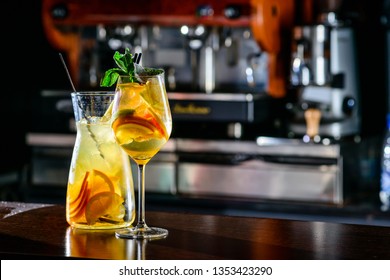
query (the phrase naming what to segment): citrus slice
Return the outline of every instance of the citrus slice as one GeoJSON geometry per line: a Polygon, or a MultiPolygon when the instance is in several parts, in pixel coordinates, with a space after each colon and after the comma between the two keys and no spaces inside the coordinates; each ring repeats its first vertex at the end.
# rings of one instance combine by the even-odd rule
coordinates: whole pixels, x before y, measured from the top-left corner
{"type": "MultiPolygon", "coordinates": [[[[76,195],[74,191],[69,193],[69,216],[74,219],[77,219],[82,217],[84,213],[86,205],[90,195],[90,188],[88,188],[88,180],[89,172],[86,172],[85,176],[84,176],[82,184],[78,194],[76,195]]],[[[75,188],[69,188],[71,190],[75,188]]]]}
{"type": "Polygon", "coordinates": [[[109,177],[109,176],[102,172],[96,169],[93,169],[90,176],[89,181],[89,187],[91,190],[91,196],[101,192],[115,192],[115,188],[113,183],[109,177]]]}
{"type": "Polygon", "coordinates": [[[121,94],[121,99],[120,103],[122,104],[126,104],[126,106],[133,106],[137,107],[141,101],[139,97],[147,90],[147,88],[145,84],[135,83],[121,83],[117,84],[117,90],[119,90],[121,94]]]}
{"type": "Polygon", "coordinates": [[[86,192],[86,191],[88,187],[88,179],[90,174],[91,173],[87,171],[84,176],[82,182],[79,189],[77,186],[77,184],[72,185],[68,187],[67,194],[69,198],[69,202],[72,203],[77,203],[77,201],[81,200],[86,192]]]}
{"type": "Polygon", "coordinates": [[[123,218],[125,214],[125,208],[123,204],[124,201],[122,197],[115,193],[109,192],[102,192],[93,196],[89,201],[86,207],[86,219],[88,224],[91,225],[95,224],[100,217],[106,221],[112,221],[113,223],[120,222],[123,218]]]}
{"type": "Polygon", "coordinates": [[[115,137],[120,145],[127,144],[131,143],[134,140],[139,141],[137,142],[145,141],[157,136],[155,134],[161,132],[153,125],[155,124],[147,120],[139,117],[133,116],[127,116],[125,117],[116,119],[113,123],[112,126],[115,133],[115,137]]]}

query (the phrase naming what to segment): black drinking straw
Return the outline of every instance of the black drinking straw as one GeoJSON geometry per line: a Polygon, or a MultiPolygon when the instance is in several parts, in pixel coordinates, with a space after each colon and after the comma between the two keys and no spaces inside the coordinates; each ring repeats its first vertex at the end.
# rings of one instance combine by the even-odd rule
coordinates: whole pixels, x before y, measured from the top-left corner
{"type": "Polygon", "coordinates": [[[137,63],[138,55],[138,53],[135,53],[133,58],[133,62],[136,63],[137,63]]]}
{"type": "Polygon", "coordinates": [[[135,53],[134,60],[135,63],[138,64],[139,64],[142,56],[142,53],[135,53]]]}

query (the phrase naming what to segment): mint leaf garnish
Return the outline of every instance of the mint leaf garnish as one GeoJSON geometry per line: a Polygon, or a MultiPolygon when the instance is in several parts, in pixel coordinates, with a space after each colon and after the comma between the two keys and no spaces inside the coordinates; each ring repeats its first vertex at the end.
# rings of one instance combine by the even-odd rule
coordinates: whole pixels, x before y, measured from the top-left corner
{"type": "Polygon", "coordinates": [[[124,54],[121,54],[117,51],[115,52],[113,58],[115,59],[114,60],[120,69],[127,74],[132,75],[134,72],[135,67],[134,64],[133,57],[128,48],[126,48],[124,54]]]}
{"type": "Polygon", "coordinates": [[[109,87],[115,84],[117,81],[120,75],[126,75],[130,76],[131,81],[135,81],[136,80],[135,75],[135,67],[133,59],[133,55],[130,52],[129,48],[126,48],[124,54],[122,54],[117,51],[114,54],[113,58],[116,64],[119,68],[113,68],[106,71],[102,79],[101,78],[100,86],[105,87],[109,87]]]}
{"type": "Polygon", "coordinates": [[[121,70],[117,68],[112,68],[114,69],[107,70],[105,73],[105,74],[100,83],[100,86],[105,87],[109,87],[116,83],[120,75],[120,72],[121,70]]]}
{"type": "Polygon", "coordinates": [[[142,82],[142,79],[139,79],[143,76],[151,76],[161,74],[164,72],[162,69],[152,68],[143,67],[138,64],[137,66],[133,56],[130,52],[129,48],[126,48],[124,54],[122,54],[117,51],[114,54],[113,58],[116,64],[120,68],[113,68],[106,71],[102,79],[101,78],[100,86],[105,87],[110,87],[116,83],[120,75],[130,76],[129,82],[142,82]]]}

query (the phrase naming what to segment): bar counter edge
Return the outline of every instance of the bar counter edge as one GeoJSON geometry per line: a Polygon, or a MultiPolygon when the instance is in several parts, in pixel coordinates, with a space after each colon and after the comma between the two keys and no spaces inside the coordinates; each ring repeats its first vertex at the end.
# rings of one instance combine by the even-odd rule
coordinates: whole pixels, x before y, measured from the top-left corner
{"type": "Polygon", "coordinates": [[[390,227],[313,221],[305,221],[270,218],[246,217],[192,213],[184,211],[149,211],[146,216],[148,225],[164,227],[170,231],[167,238],[156,240],[137,240],[116,238],[113,230],[103,230],[95,231],[71,229],[65,221],[65,207],[61,205],[11,202],[4,201],[0,203],[0,254],[2,259],[90,259],[123,260],[219,260],[227,259],[252,260],[355,260],[359,259],[370,260],[390,260],[390,227]]]}

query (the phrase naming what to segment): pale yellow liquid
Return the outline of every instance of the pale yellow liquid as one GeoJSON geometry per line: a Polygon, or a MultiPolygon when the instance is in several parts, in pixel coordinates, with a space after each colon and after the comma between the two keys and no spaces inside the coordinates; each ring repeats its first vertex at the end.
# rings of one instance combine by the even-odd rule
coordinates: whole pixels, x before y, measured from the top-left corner
{"type": "Polygon", "coordinates": [[[118,84],[117,87],[118,94],[121,98],[117,99],[114,107],[112,127],[117,141],[130,157],[138,164],[146,164],[161,148],[168,141],[171,131],[171,121],[169,107],[164,107],[165,100],[160,99],[166,94],[164,88],[157,85],[145,84],[141,85],[136,83],[118,84]]]}
{"type": "Polygon", "coordinates": [[[129,158],[123,151],[115,141],[109,122],[92,124],[86,124],[85,120],[77,123],[77,136],[74,148],[70,170],[67,190],[66,207],[66,218],[68,223],[72,226],[77,228],[98,229],[104,229],[126,227],[132,224],[135,218],[135,213],[133,187],[132,175],[129,163],[129,158]]]}

